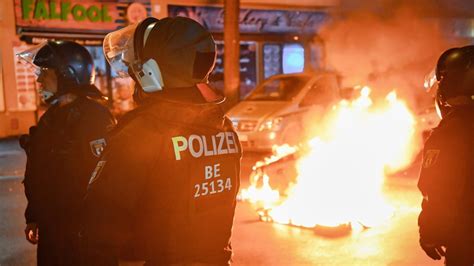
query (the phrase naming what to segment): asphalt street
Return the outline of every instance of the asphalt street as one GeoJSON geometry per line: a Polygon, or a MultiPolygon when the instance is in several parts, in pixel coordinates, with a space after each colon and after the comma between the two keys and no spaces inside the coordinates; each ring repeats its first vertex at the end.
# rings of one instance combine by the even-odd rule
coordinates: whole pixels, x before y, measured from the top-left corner
{"type": "MultiPolygon", "coordinates": [[[[393,216],[390,220],[379,226],[337,237],[324,236],[313,230],[269,223],[259,221],[258,215],[250,203],[243,202],[238,203],[233,233],[234,265],[391,265],[442,265],[441,261],[431,261],[421,250],[418,245],[417,227],[416,220],[420,209],[419,205],[421,198],[416,188],[416,169],[396,177],[391,177],[385,184],[384,191],[388,201],[395,209],[393,216]]],[[[24,224],[23,214],[26,203],[21,182],[25,163],[25,158],[15,139],[0,140],[0,266],[15,265],[35,265],[35,247],[26,242],[23,234],[24,224]]],[[[242,168],[243,187],[247,187],[247,181],[250,170],[255,161],[261,158],[261,154],[245,154],[243,161],[242,168]]],[[[126,265],[140,265],[137,263],[130,263],[126,265]]]]}

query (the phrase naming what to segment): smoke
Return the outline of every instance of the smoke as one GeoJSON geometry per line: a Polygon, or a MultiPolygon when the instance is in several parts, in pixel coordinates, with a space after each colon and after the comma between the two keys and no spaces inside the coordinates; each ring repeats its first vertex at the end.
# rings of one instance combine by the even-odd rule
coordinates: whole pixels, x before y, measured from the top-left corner
{"type": "Polygon", "coordinates": [[[430,98],[423,89],[424,76],[433,69],[440,54],[445,50],[455,44],[449,41],[442,30],[439,20],[427,17],[428,11],[430,17],[439,15],[439,10],[427,9],[429,5],[425,5],[420,1],[408,1],[402,4],[392,4],[400,1],[378,0],[366,5],[359,2],[359,10],[353,12],[354,8],[343,4],[343,12],[322,30],[321,36],[325,43],[326,52],[325,59],[327,67],[337,70],[343,77],[343,86],[368,85],[372,87],[376,96],[386,95],[389,91],[396,89],[398,94],[409,102],[412,107],[418,107],[425,104],[430,98]],[[411,2],[417,2],[416,6],[411,2]],[[347,12],[346,8],[352,10],[347,12]]]}

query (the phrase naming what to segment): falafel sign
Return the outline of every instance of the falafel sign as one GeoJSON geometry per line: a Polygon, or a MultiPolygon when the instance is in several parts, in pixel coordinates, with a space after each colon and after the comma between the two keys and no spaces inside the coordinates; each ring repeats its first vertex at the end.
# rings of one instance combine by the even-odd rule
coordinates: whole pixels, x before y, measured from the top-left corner
{"type": "Polygon", "coordinates": [[[151,14],[150,0],[136,1],[131,0],[112,2],[113,1],[90,0],[14,0],[15,13],[16,19],[16,26],[24,31],[59,32],[78,33],[83,32],[99,34],[105,34],[113,30],[126,26],[130,23],[136,22],[136,15],[138,10],[142,14],[143,18],[151,14]]]}

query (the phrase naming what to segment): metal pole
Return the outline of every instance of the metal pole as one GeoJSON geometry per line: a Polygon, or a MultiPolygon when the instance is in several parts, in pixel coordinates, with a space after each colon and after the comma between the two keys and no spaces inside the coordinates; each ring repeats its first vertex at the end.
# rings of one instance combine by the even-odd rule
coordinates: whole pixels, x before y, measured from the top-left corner
{"type": "Polygon", "coordinates": [[[224,5],[224,92],[227,98],[225,108],[228,109],[234,105],[239,101],[240,73],[240,45],[239,22],[240,0],[225,0],[224,5]]]}
{"type": "Polygon", "coordinates": [[[113,95],[112,78],[111,67],[107,62],[106,64],[106,79],[107,91],[108,103],[109,107],[113,109],[113,104],[114,102],[113,95]]]}

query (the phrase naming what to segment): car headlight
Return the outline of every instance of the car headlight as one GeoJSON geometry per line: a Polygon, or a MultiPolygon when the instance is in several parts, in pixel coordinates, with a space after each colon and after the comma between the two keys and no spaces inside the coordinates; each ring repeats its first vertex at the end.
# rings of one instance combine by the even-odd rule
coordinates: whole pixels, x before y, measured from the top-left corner
{"type": "Polygon", "coordinates": [[[259,128],[259,131],[263,131],[267,130],[272,131],[277,131],[281,129],[281,125],[282,119],[283,118],[279,117],[274,119],[269,119],[262,122],[259,128]]]}

